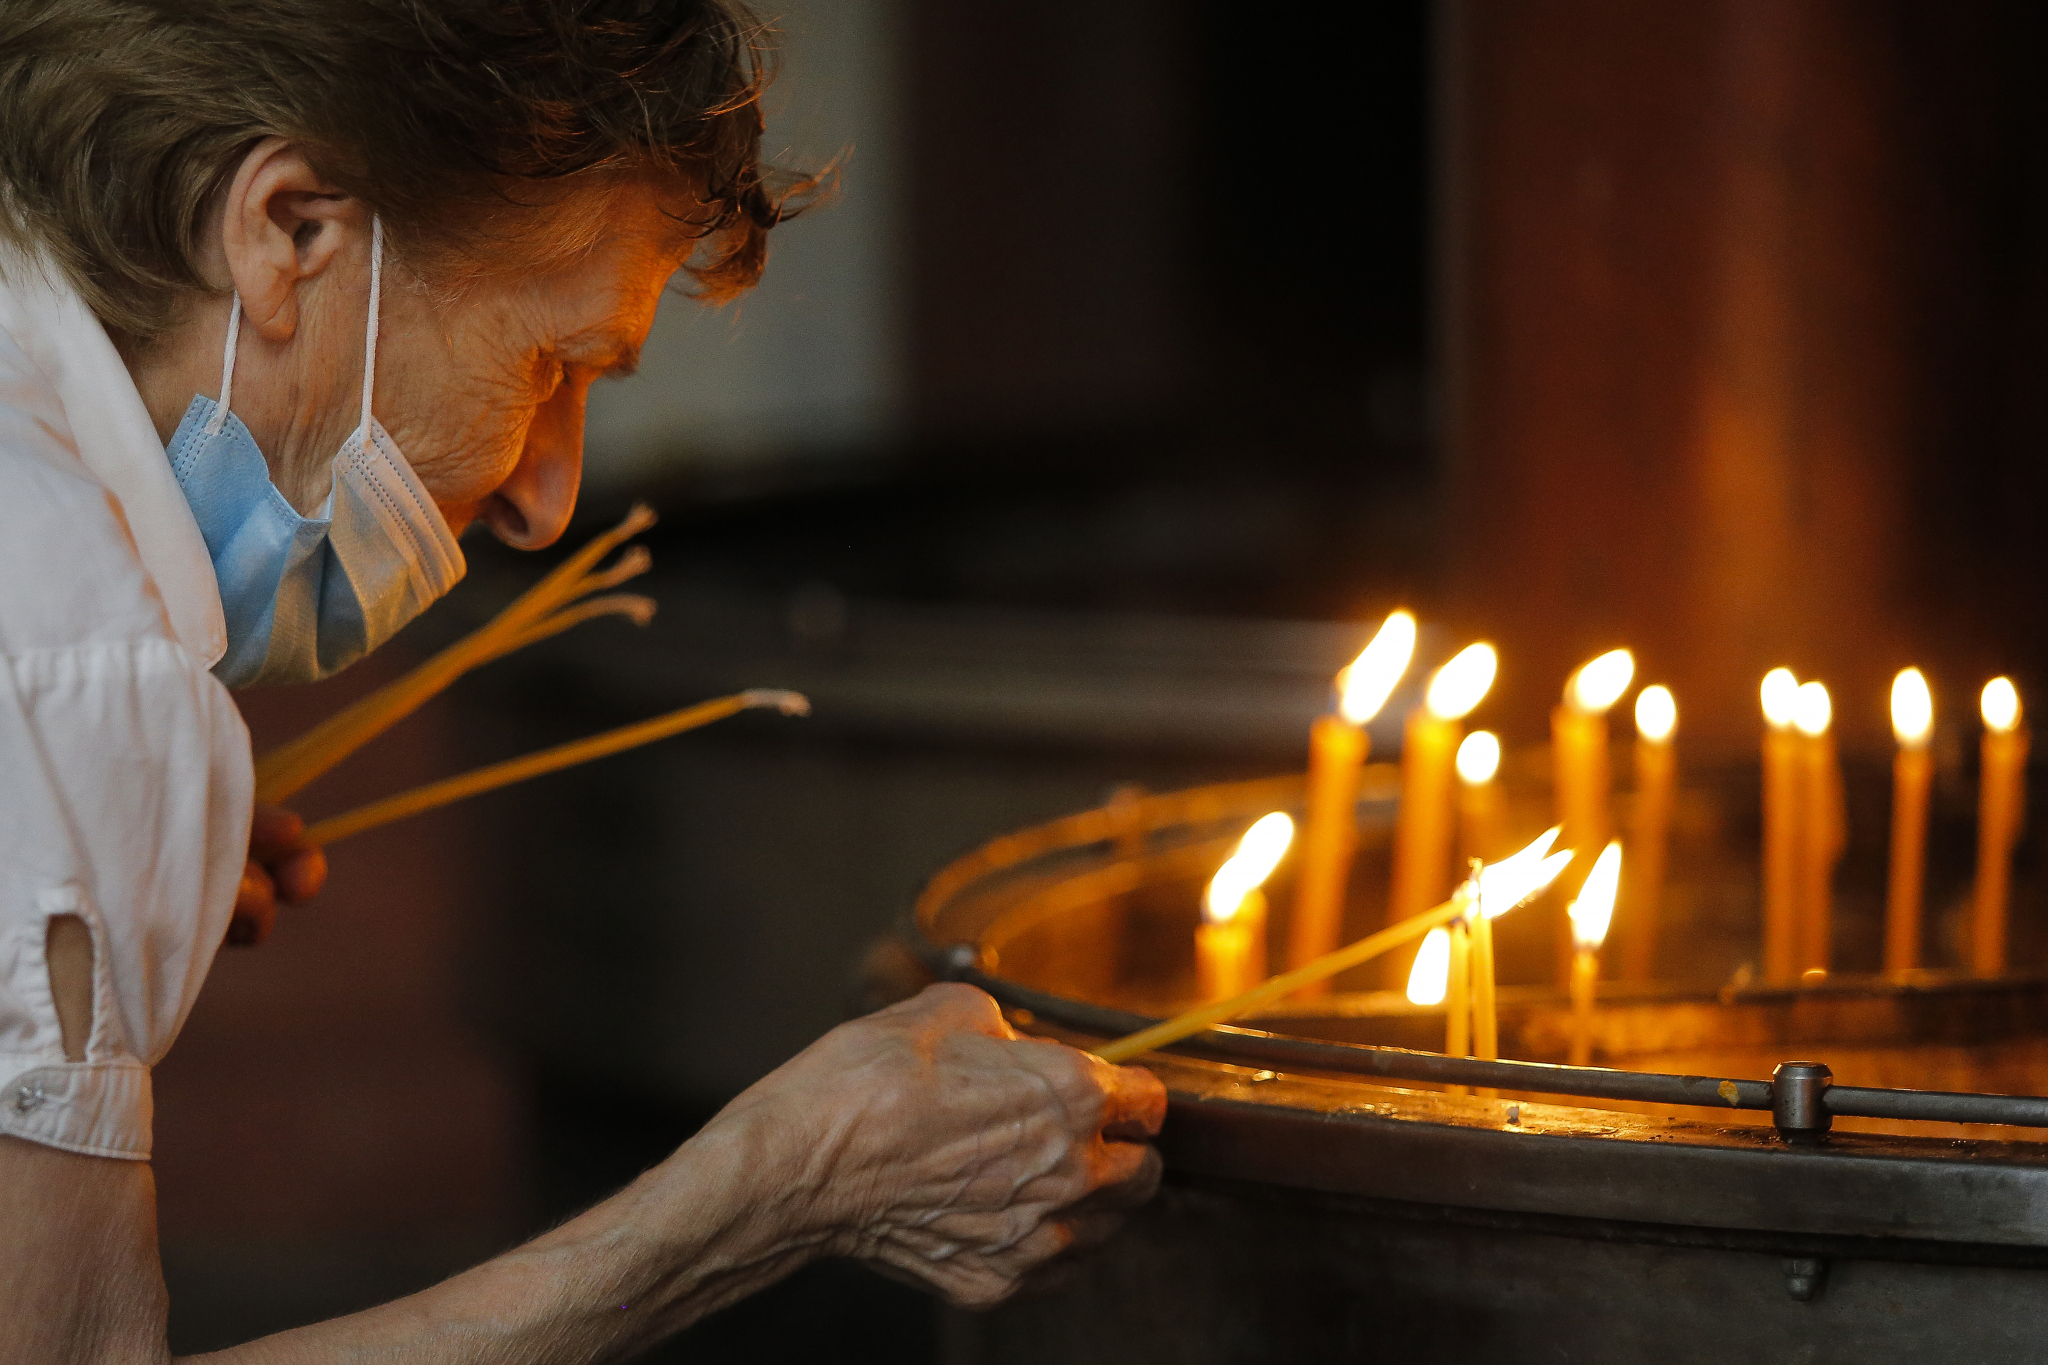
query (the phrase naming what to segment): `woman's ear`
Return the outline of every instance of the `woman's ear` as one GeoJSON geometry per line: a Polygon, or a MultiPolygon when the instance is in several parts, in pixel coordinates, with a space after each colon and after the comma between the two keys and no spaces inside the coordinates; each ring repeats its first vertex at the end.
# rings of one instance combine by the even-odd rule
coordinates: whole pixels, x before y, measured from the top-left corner
{"type": "Polygon", "coordinates": [[[222,243],[227,269],[248,321],[267,341],[289,341],[298,327],[298,285],[329,267],[342,247],[345,231],[365,221],[359,202],[320,178],[294,143],[278,136],[259,141],[245,156],[229,188],[223,208],[222,243]]]}

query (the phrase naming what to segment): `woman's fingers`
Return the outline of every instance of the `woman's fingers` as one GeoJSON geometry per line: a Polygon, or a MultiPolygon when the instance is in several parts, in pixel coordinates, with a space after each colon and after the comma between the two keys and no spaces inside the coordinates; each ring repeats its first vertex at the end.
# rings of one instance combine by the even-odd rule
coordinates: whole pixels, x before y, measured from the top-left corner
{"type": "Polygon", "coordinates": [[[1093,1189],[1083,1202],[1087,1206],[1121,1209],[1132,1207],[1149,1200],[1156,1191],[1163,1171],[1163,1162],[1156,1148],[1149,1145],[1122,1141],[1106,1141],[1097,1146],[1093,1189]]]}
{"type": "Polygon", "coordinates": [[[323,888],[329,870],[324,849],[308,846],[270,865],[270,870],[279,900],[287,904],[297,904],[311,899],[323,888]]]}
{"type": "Polygon", "coordinates": [[[1106,1137],[1138,1142],[1156,1135],[1162,1126],[1167,1108],[1166,1086],[1152,1072],[1137,1066],[1113,1066],[1087,1054],[1096,1067],[1107,1092],[1101,1127],[1106,1137]]]}
{"type": "Polygon", "coordinates": [[[246,863],[224,941],[232,946],[251,946],[262,943],[274,926],[278,911],[275,889],[267,871],[253,860],[246,863]]]}

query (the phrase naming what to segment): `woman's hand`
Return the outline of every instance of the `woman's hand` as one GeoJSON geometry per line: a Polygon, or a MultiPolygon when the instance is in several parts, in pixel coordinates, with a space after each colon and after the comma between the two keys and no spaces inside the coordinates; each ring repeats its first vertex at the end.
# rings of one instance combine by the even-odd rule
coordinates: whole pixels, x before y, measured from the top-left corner
{"type": "Polygon", "coordinates": [[[1150,1197],[1158,1183],[1161,1160],[1146,1140],[1158,1131],[1167,1107],[1164,1086],[1147,1070],[1115,1067],[1058,1043],[1019,1037],[986,994],[964,985],[942,983],[905,1002],[834,1030],[735,1101],[718,1120],[768,1122],[784,1199],[831,1250],[920,1278],[963,1307],[999,1303],[1040,1272],[1113,1233],[1125,1209],[1150,1197]]]}
{"type": "Polygon", "coordinates": [[[253,945],[262,943],[272,930],[281,905],[294,905],[310,899],[320,891],[328,874],[324,850],[304,842],[304,823],[298,815],[283,808],[257,803],[252,822],[249,854],[225,940],[229,945],[253,945]]]}

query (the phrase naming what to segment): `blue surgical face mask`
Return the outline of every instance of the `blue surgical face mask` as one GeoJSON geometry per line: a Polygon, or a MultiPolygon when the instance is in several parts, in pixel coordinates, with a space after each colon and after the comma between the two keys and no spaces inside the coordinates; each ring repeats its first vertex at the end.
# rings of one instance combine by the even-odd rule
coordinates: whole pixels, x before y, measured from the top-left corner
{"type": "Polygon", "coordinates": [[[335,457],[328,499],[312,518],[300,515],[272,483],[267,462],[248,429],[229,409],[241,310],[237,294],[227,333],[220,400],[195,396],[168,447],[172,469],[198,523],[214,567],[224,609],[228,648],[212,671],[227,685],[314,681],[339,671],[386,641],[458,582],[467,567],[456,538],[393,441],[371,414],[381,285],[382,223],[373,219],[370,296],[360,424],[335,457]]]}

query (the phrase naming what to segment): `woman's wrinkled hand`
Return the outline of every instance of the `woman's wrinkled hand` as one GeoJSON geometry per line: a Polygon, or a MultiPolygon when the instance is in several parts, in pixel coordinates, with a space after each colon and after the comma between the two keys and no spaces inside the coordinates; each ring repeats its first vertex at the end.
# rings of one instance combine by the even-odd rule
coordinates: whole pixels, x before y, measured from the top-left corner
{"type": "Polygon", "coordinates": [[[907,1001],[836,1029],[744,1095],[726,1113],[768,1118],[811,1225],[832,1249],[920,1279],[963,1307],[991,1306],[1116,1230],[1124,1210],[1150,1197],[1159,1182],[1160,1158],[1147,1140],[1158,1132],[1167,1107],[1164,1086],[1147,1070],[1116,1066],[1059,1043],[1019,1037],[987,994],[966,985],[940,984],[907,1001]]]}
{"type": "Polygon", "coordinates": [[[252,820],[250,850],[225,940],[228,945],[258,945],[269,936],[282,905],[294,905],[310,899],[320,891],[328,875],[324,850],[304,841],[304,823],[298,815],[283,808],[257,803],[252,820]]]}

